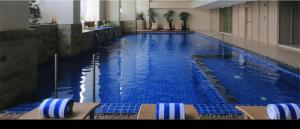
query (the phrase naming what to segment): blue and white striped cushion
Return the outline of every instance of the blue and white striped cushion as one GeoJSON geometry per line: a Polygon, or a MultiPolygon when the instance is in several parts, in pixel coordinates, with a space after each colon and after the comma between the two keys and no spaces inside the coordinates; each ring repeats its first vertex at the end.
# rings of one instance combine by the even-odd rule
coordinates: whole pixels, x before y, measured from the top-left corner
{"type": "Polygon", "coordinates": [[[160,103],[156,104],[156,119],[161,120],[184,120],[185,118],[184,104],[182,103],[160,103]]]}
{"type": "Polygon", "coordinates": [[[269,118],[272,119],[277,120],[281,119],[292,120],[299,120],[300,118],[300,105],[299,105],[292,103],[289,103],[285,104],[271,104],[267,105],[267,113],[269,118]]]}
{"type": "Polygon", "coordinates": [[[72,112],[73,104],[73,100],[71,99],[57,99],[50,98],[46,99],[41,103],[39,107],[39,111],[41,116],[47,118],[65,118],[69,116],[72,112]]]}

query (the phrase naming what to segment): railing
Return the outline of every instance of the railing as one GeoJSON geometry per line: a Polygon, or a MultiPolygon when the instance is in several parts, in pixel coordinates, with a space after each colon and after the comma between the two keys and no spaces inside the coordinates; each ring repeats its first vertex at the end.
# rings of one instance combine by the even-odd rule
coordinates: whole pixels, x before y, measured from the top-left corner
{"type": "Polygon", "coordinates": [[[93,54],[93,102],[96,102],[96,84],[95,71],[95,58],[96,54],[93,54]]]}
{"type": "Polygon", "coordinates": [[[54,91],[55,95],[54,95],[56,99],[58,97],[57,90],[57,82],[58,70],[57,72],[58,65],[57,67],[58,61],[58,54],[55,54],[54,70],[54,91]]]}

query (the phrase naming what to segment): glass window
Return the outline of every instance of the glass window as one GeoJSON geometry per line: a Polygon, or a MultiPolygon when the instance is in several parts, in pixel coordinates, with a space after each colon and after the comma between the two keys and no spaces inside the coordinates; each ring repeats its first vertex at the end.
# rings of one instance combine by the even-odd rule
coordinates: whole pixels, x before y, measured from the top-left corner
{"type": "Polygon", "coordinates": [[[228,33],[232,33],[232,7],[224,7],[226,8],[221,8],[220,11],[220,31],[223,32],[228,33]]]}

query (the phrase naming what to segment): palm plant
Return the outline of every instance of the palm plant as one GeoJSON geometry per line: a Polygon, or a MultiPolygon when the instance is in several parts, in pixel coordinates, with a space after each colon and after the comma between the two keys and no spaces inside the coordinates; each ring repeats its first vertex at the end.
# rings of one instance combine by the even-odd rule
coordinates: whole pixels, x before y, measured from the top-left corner
{"type": "Polygon", "coordinates": [[[155,10],[151,8],[150,10],[149,8],[149,17],[150,21],[155,23],[155,18],[157,15],[158,14],[154,11],[155,10]]]}
{"type": "Polygon", "coordinates": [[[175,11],[171,10],[168,11],[168,12],[164,14],[164,16],[166,19],[168,21],[170,30],[172,29],[172,23],[174,19],[175,11]]]}
{"type": "Polygon", "coordinates": [[[136,23],[137,27],[136,25],[137,29],[138,30],[144,30],[145,26],[145,24],[144,13],[142,12],[138,13],[137,14],[136,21],[137,19],[136,23]]]}
{"type": "Polygon", "coordinates": [[[183,30],[187,30],[187,21],[190,15],[188,12],[181,12],[179,15],[180,19],[183,21],[182,28],[183,30]]]}
{"type": "Polygon", "coordinates": [[[140,20],[144,20],[144,13],[142,12],[138,13],[137,14],[137,18],[135,19],[140,20]]]}
{"type": "Polygon", "coordinates": [[[30,24],[38,24],[39,21],[41,17],[40,10],[39,6],[36,0],[30,0],[29,3],[29,14],[30,12],[29,18],[30,18],[29,20],[30,24]]]}
{"type": "Polygon", "coordinates": [[[152,28],[152,23],[153,23],[157,22],[155,20],[156,15],[157,17],[157,13],[153,10],[155,9],[150,8],[152,9],[149,9],[148,14],[149,14],[149,18],[150,28],[152,28]]]}

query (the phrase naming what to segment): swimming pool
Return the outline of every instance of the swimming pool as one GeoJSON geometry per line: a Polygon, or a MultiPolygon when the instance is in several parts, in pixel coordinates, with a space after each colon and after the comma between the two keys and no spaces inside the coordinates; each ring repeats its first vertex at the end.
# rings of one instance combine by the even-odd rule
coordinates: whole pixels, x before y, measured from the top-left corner
{"type": "MultiPolygon", "coordinates": [[[[270,103],[289,102],[300,103],[300,75],[299,71],[295,71],[287,68],[277,63],[236,47],[223,43],[220,41],[198,33],[147,33],[145,34],[135,34],[123,36],[120,40],[111,43],[111,45],[101,47],[97,50],[96,63],[96,101],[116,107],[121,104],[126,108],[132,106],[135,113],[141,104],[164,102],[180,102],[201,106],[206,105],[207,109],[211,105],[216,105],[209,108],[219,107],[225,105],[265,105],[270,103]]],[[[92,92],[92,53],[86,53],[71,59],[60,59],[59,65],[58,94],[59,97],[70,97],[79,102],[91,102],[93,97],[92,92]]],[[[39,66],[38,79],[39,88],[36,98],[36,102],[53,95],[53,64],[45,64],[39,66]]]]}

